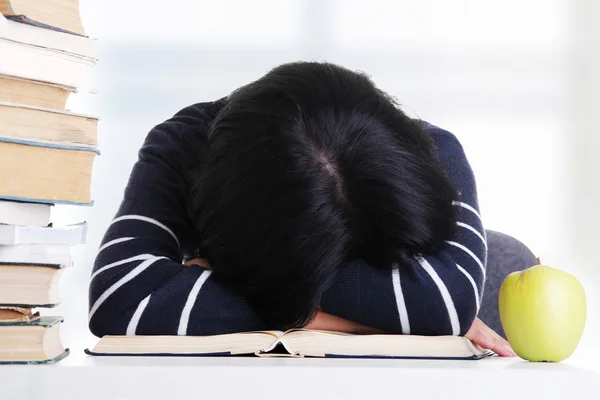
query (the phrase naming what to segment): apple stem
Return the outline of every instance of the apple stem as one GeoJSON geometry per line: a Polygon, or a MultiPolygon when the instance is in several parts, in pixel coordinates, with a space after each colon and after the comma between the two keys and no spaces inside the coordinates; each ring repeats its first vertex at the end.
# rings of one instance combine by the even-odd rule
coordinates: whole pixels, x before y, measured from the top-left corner
{"type": "Polygon", "coordinates": [[[539,265],[543,264],[541,262],[541,259],[538,257],[535,259],[537,260],[537,264],[539,265]]]}

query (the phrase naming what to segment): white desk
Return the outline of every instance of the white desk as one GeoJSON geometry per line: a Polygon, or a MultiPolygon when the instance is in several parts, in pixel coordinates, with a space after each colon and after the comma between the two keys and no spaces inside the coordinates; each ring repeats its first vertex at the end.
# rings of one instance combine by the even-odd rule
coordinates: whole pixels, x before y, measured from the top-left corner
{"type": "Polygon", "coordinates": [[[38,400],[55,399],[68,400],[117,399],[121,400],[140,399],[216,399],[227,398],[244,400],[251,399],[353,399],[467,399],[474,398],[480,400],[507,399],[600,399],[600,378],[597,373],[574,367],[567,363],[555,364],[535,364],[516,359],[495,358],[477,361],[373,360],[327,359],[289,359],[227,358],[119,358],[115,357],[97,358],[84,355],[80,350],[58,364],[50,366],[0,366],[0,400],[34,399],[38,400]]]}

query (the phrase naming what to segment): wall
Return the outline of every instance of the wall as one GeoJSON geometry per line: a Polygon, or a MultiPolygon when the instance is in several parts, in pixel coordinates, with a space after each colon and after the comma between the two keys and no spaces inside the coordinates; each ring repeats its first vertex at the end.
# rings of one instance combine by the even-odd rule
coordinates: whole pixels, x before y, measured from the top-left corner
{"type": "Polygon", "coordinates": [[[593,0],[573,2],[562,0],[447,1],[437,0],[408,1],[274,0],[199,2],[171,0],[166,8],[163,1],[131,0],[127,2],[82,0],[82,15],[90,36],[99,37],[100,64],[95,78],[100,91],[97,96],[78,95],[69,100],[72,109],[101,115],[100,136],[102,155],[95,164],[93,190],[96,206],[91,209],[57,208],[53,216],[58,223],[86,219],[90,224],[88,246],[76,250],[77,266],[64,275],[64,305],[58,310],[66,315],[64,341],[73,347],[94,343],[86,329],[87,285],[95,250],[118,205],[138,148],[150,128],[190,103],[215,99],[258,77],[278,63],[296,60],[326,60],[368,72],[379,86],[394,95],[408,112],[453,131],[462,141],[477,176],[483,217],[487,228],[507,232],[528,244],[546,263],[572,272],[584,282],[589,298],[589,324],[577,358],[592,361],[594,331],[600,334],[599,273],[594,256],[600,233],[598,174],[600,163],[597,159],[599,120],[600,62],[598,56],[598,5],[593,0]]]}

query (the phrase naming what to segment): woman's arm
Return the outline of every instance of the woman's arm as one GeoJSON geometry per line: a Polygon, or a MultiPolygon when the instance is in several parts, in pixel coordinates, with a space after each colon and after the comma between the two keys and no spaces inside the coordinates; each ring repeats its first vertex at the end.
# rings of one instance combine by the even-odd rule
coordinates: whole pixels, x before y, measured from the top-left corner
{"type": "MultiPolygon", "coordinates": [[[[469,339],[483,348],[492,350],[501,356],[511,357],[516,355],[507,341],[486,325],[478,318],[476,318],[470,329],[466,332],[465,337],[469,339]]],[[[318,311],[313,321],[304,328],[309,329],[342,332],[354,334],[386,334],[383,331],[356,323],[333,315],[327,314],[321,311],[318,311]]]]}
{"type": "Polygon", "coordinates": [[[139,153],[139,159],[133,168],[120,208],[105,235],[95,261],[89,294],[90,305],[89,324],[92,333],[98,336],[109,334],[146,334],[203,335],[262,329],[266,328],[243,298],[232,292],[211,278],[211,271],[197,265],[182,265],[182,250],[193,229],[186,211],[186,198],[189,184],[186,171],[193,165],[195,155],[193,149],[199,149],[204,143],[206,126],[218,111],[219,103],[206,103],[188,107],[166,122],[152,129],[139,153]]]}
{"type": "Polygon", "coordinates": [[[440,158],[450,178],[457,186],[460,193],[460,199],[456,204],[460,211],[459,221],[455,235],[443,251],[417,259],[410,265],[396,265],[392,271],[377,269],[360,260],[348,263],[341,271],[333,285],[325,294],[320,304],[324,312],[392,333],[431,335],[451,334],[464,335],[472,325],[478,311],[484,282],[487,253],[485,233],[479,213],[475,178],[461,145],[452,134],[437,127],[429,126],[428,130],[436,142],[440,158]]]}
{"type": "Polygon", "coordinates": [[[319,310],[311,322],[304,327],[306,329],[332,331],[356,334],[385,334],[383,331],[335,316],[319,310]]]}

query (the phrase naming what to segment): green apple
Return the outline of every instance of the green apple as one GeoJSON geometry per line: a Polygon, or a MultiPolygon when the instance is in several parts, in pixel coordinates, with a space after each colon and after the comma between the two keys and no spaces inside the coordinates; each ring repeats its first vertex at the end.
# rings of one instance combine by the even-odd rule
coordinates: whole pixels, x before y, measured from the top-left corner
{"type": "Polygon", "coordinates": [[[523,271],[511,273],[502,284],[499,294],[499,309],[502,326],[513,349],[521,358],[531,361],[559,362],[571,356],[580,341],[586,321],[586,296],[582,285],[575,277],[566,272],[543,265],[537,265],[523,271]]]}

